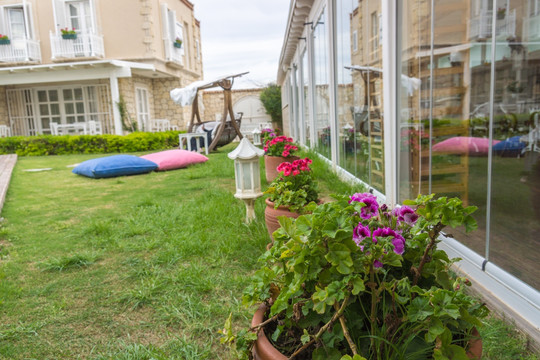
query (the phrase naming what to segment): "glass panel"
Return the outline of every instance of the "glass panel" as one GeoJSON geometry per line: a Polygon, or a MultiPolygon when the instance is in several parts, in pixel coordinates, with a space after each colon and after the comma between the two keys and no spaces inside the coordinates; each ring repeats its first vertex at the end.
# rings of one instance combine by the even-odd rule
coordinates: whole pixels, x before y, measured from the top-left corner
{"type": "Polygon", "coordinates": [[[495,107],[494,140],[501,141],[493,147],[490,237],[489,260],[536,288],[540,288],[540,268],[537,264],[540,257],[538,234],[540,227],[540,130],[538,112],[540,108],[540,15],[529,15],[528,5],[535,6],[524,0],[510,0],[504,12],[497,11],[496,29],[495,84],[495,107]]]}
{"type": "Polygon", "coordinates": [[[47,102],[47,92],[42,90],[39,90],[37,93],[38,97],[38,101],[41,102],[47,102]]]}
{"type": "Polygon", "coordinates": [[[247,162],[242,162],[243,187],[245,191],[246,190],[250,191],[254,188],[253,187],[251,180],[251,163],[247,162]]]}
{"type": "Polygon", "coordinates": [[[82,102],[77,102],[76,105],[76,112],[80,114],[83,113],[84,113],[84,103],[82,102]]]}
{"type": "Polygon", "coordinates": [[[10,33],[12,39],[24,39],[26,36],[25,25],[24,20],[24,16],[22,8],[11,8],[8,13],[9,15],[10,27],[11,35],[10,33]]]}
{"type": "Polygon", "coordinates": [[[83,93],[81,88],[78,88],[74,89],[74,91],[75,97],[74,95],[75,100],[82,100],[83,98],[83,93]]]}
{"type": "Polygon", "coordinates": [[[400,90],[401,118],[399,125],[400,137],[400,152],[399,191],[400,201],[415,197],[419,194],[435,193],[440,196],[459,196],[466,205],[474,205],[478,207],[475,217],[479,225],[479,230],[466,235],[462,229],[452,230],[454,237],[481,255],[485,255],[488,149],[489,144],[488,133],[490,75],[489,45],[491,39],[474,31],[478,20],[478,29],[486,27],[486,19],[471,14],[469,4],[460,0],[436,0],[433,11],[427,2],[420,0],[407,0],[403,4],[402,55],[402,77],[400,90]],[[432,15],[434,24],[433,45],[433,55],[430,50],[432,40],[430,31],[432,15]],[[434,79],[430,85],[431,71],[434,79]]]}
{"type": "Polygon", "coordinates": [[[307,51],[303,53],[302,62],[302,71],[303,85],[304,107],[304,124],[305,144],[308,148],[310,145],[310,133],[311,123],[309,107],[310,102],[309,99],[309,72],[307,51]]]}
{"type": "Polygon", "coordinates": [[[59,115],[60,113],[60,109],[59,104],[55,103],[50,105],[50,110],[52,115],[59,115]]]}
{"type": "Polygon", "coordinates": [[[314,74],[315,96],[314,102],[315,116],[315,128],[317,139],[317,144],[318,152],[327,158],[331,158],[331,154],[330,141],[331,137],[330,130],[329,107],[328,52],[328,38],[327,27],[326,10],[324,10],[317,22],[313,32],[314,44],[314,74]]]}
{"type": "Polygon", "coordinates": [[[75,123],[75,117],[73,116],[66,116],[66,123],[70,124],[75,123]]]}
{"type": "Polygon", "coordinates": [[[40,110],[40,115],[49,115],[49,108],[47,104],[42,104],[39,106],[40,110]]]}
{"type": "Polygon", "coordinates": [[[73,100],[73,93],[71,89],[64,89],[63,92],[63,97],[65,101],[69,101],[73,100]]]}
{"type": "Polygon", "coordinates": [[[50,90],[48,91],[49,99],[51,102],[55,102],[58,101],[58,91],[56,90],[50,90]]]}
{"type": "Polygon", "coordinates": [[[64,105],[66,114],[74,114],[74,107],[73,103],[65,103],[64,105]]]}
{"type": "MultiPolygon", "coordinates": [[[[353,37],[351,34],[353,23],[355,19],[355,10],[358,5],[358,1],[350,0],[339,0],[337,3],[337,75],[338,118],[339,150],[339,165],[348,171],[352,174],[358,175],[357,163],[366,163],[358,158],[363,156],[359,142],[361,134],[356,126],[355,106],[354,97],[354,87],[351,68],[352,55],[358,52],[358,45],[355,49],[351,40],[353,37]]],[[[357,33],[356,29],[353,33],[357,33]]]]}

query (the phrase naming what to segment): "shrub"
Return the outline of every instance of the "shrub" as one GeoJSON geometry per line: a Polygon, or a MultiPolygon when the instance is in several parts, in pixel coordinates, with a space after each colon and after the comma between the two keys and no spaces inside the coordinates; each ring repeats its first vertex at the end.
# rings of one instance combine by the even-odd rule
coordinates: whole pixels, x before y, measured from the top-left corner
{"type": "Polygon", "coordinates": [[[103,153],[122,153],[164,149],[169,148],[178,147],[179,143],[178,137],[179,131],[168,131],[166,132],[153,133],[135,132],[124,136],[118,135],[64,135],[60,136],[44,135],[24,137],[20,136],[0,138],[0,154],[16,154],[20,156],[33,156],[54,155],[77,154],[86,153],[90,154],[103,153]]]}
{"type": "Polygon", "coordinates": [[[282,118],[281,95],[281,89],[278,85],[274,84],[270,84],[260,93],[260,99],[266,111],[271,117],[272,121],[281,127],[282,125],[282,118]]]}

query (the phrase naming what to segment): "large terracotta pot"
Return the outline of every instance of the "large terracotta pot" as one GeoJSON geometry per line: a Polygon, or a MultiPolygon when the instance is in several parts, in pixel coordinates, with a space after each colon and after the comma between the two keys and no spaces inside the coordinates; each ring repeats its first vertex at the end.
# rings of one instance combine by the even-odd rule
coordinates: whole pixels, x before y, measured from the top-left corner
{"type": "MultiPolygon", "coordinates": [[[[252,351],[252,353],[254,360],[286,360],[288,358],[278,351],[270,342],[265,334],[264,329],[260,329],[257,339],[254,344],[252,351]]],[[[472,333],[473,339],[469,340],[469,345],[467,351],[467,356],[471,359],[480,360],[482,355],[482,341],[476,328],[474,328],[472,333]]],[[[252,319],[251,327],[255,327],[264,321],[267,308],[265,304],[261,304],[252,319]]]]}
{"type": "Polygon", "coordinates": [[[283,162],[291,162],[300,158],[296,156],[283,157],[277,156],[273,156],[265,155],[264,158],[266,175],[266,179],[269,184],[278,176],[279,172],[277,171],[277,167],[283,162]]]}
{"type": "Polygon", "coordinates": [[[265,220],[268,231],[271,238],[274,231],[276,231],[280,226],[279,222],[277,218],[279,216],[284,216],[292,218],[297,218],[301,215],[298,213],[289,211],[288,206],[279,206],[275,210],[275,204],[267,198],[265,201],[267,205],[265,211],[265,220]]]}
{"type": "MultiPolygon", "coordinates": [[[[253,347],[252,352],[254,360],[285,360],[288,358],[282,354],[270,343],[265,334],[264,329],[261,329],[258,333],[258,337],[253,347]]],[[[252,327],[256,326],[264,321],[264,317],[266,310],[266,306],[262,304],[253,316],[251,325],[252,327]]]]}

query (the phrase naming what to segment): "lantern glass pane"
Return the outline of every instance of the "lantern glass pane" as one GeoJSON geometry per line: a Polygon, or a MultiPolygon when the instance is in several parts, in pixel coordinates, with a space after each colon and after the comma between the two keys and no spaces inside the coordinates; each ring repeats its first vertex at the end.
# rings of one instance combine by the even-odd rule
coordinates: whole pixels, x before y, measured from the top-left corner
{"type": "Polygon", "coordinates": [[[239,161],[235,161],[235,175],[236,185],[237,191],[240,191],[242,189],[241,182],[241,172],[240,163],[239,161]]]}
{"type": "Polygon", "coordinates": [[[253,188],[252,182],[251,167],[251,163],[249,162],[243,162],[242,165],[243,190],[252,190],[253,188]]]}
{"type": "Polygon", "coordinates": [[[258,160],[257,161],[252,163],[253,165],[253,188],[254,192],[259,192],[261,187],[260,182],[260,168],[258,160]]]}

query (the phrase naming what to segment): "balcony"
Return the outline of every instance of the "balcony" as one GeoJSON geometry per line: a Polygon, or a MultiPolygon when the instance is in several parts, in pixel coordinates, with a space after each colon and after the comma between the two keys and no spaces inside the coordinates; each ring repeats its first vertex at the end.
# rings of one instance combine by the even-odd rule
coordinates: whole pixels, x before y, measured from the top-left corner
{"type": "MultiPolygon", "coordinates": [[[[480,40],[490,38],[492,33],[492,27],[493,11],[489,10],[483,10],[480,15],[469,20],[469,39],[480,40]]],[[[505,14],[504,18],[496,20],[496,37],[506,38],[509,37],[515,37],[516,25],[516,13],[515,9],[505,14]]]]}
{"type": "Polygon", "coordinates": [[[104,58],[104,51],[103,36],[89,33],[78,33],[76,39],[64,39],[61,34],[55,34],[51,32],[50,36],[52,55],[53,60],[79,58],[104,58]]]}
{"type": "Polygon", "coordinates": [[[540,38],[540,14],[539,14],[526,18],[524,18],[523,23],[523,39],[525,43],[530,41],[537,40],[540,38]]]}
{"type": "Polygon", "coordinates": [[[10,44],[6,44],[0,45],[0,63],[10,63],[33,62],[41,62],[41,55],[39,42],[34,40],[18,39],[14,39],[10,41],[10,44]]]}
{"type": "Polygon", "coordinates": [[[181,67],[185,64],[183,62],[184,56],[184,51],[183,47],[179,48],[174,46],[172,41],[169,39],[164,39],[164,44],[166,55],[166,59],[167,61],[173,63],[171,64],[177,65],[181,67]]]}

